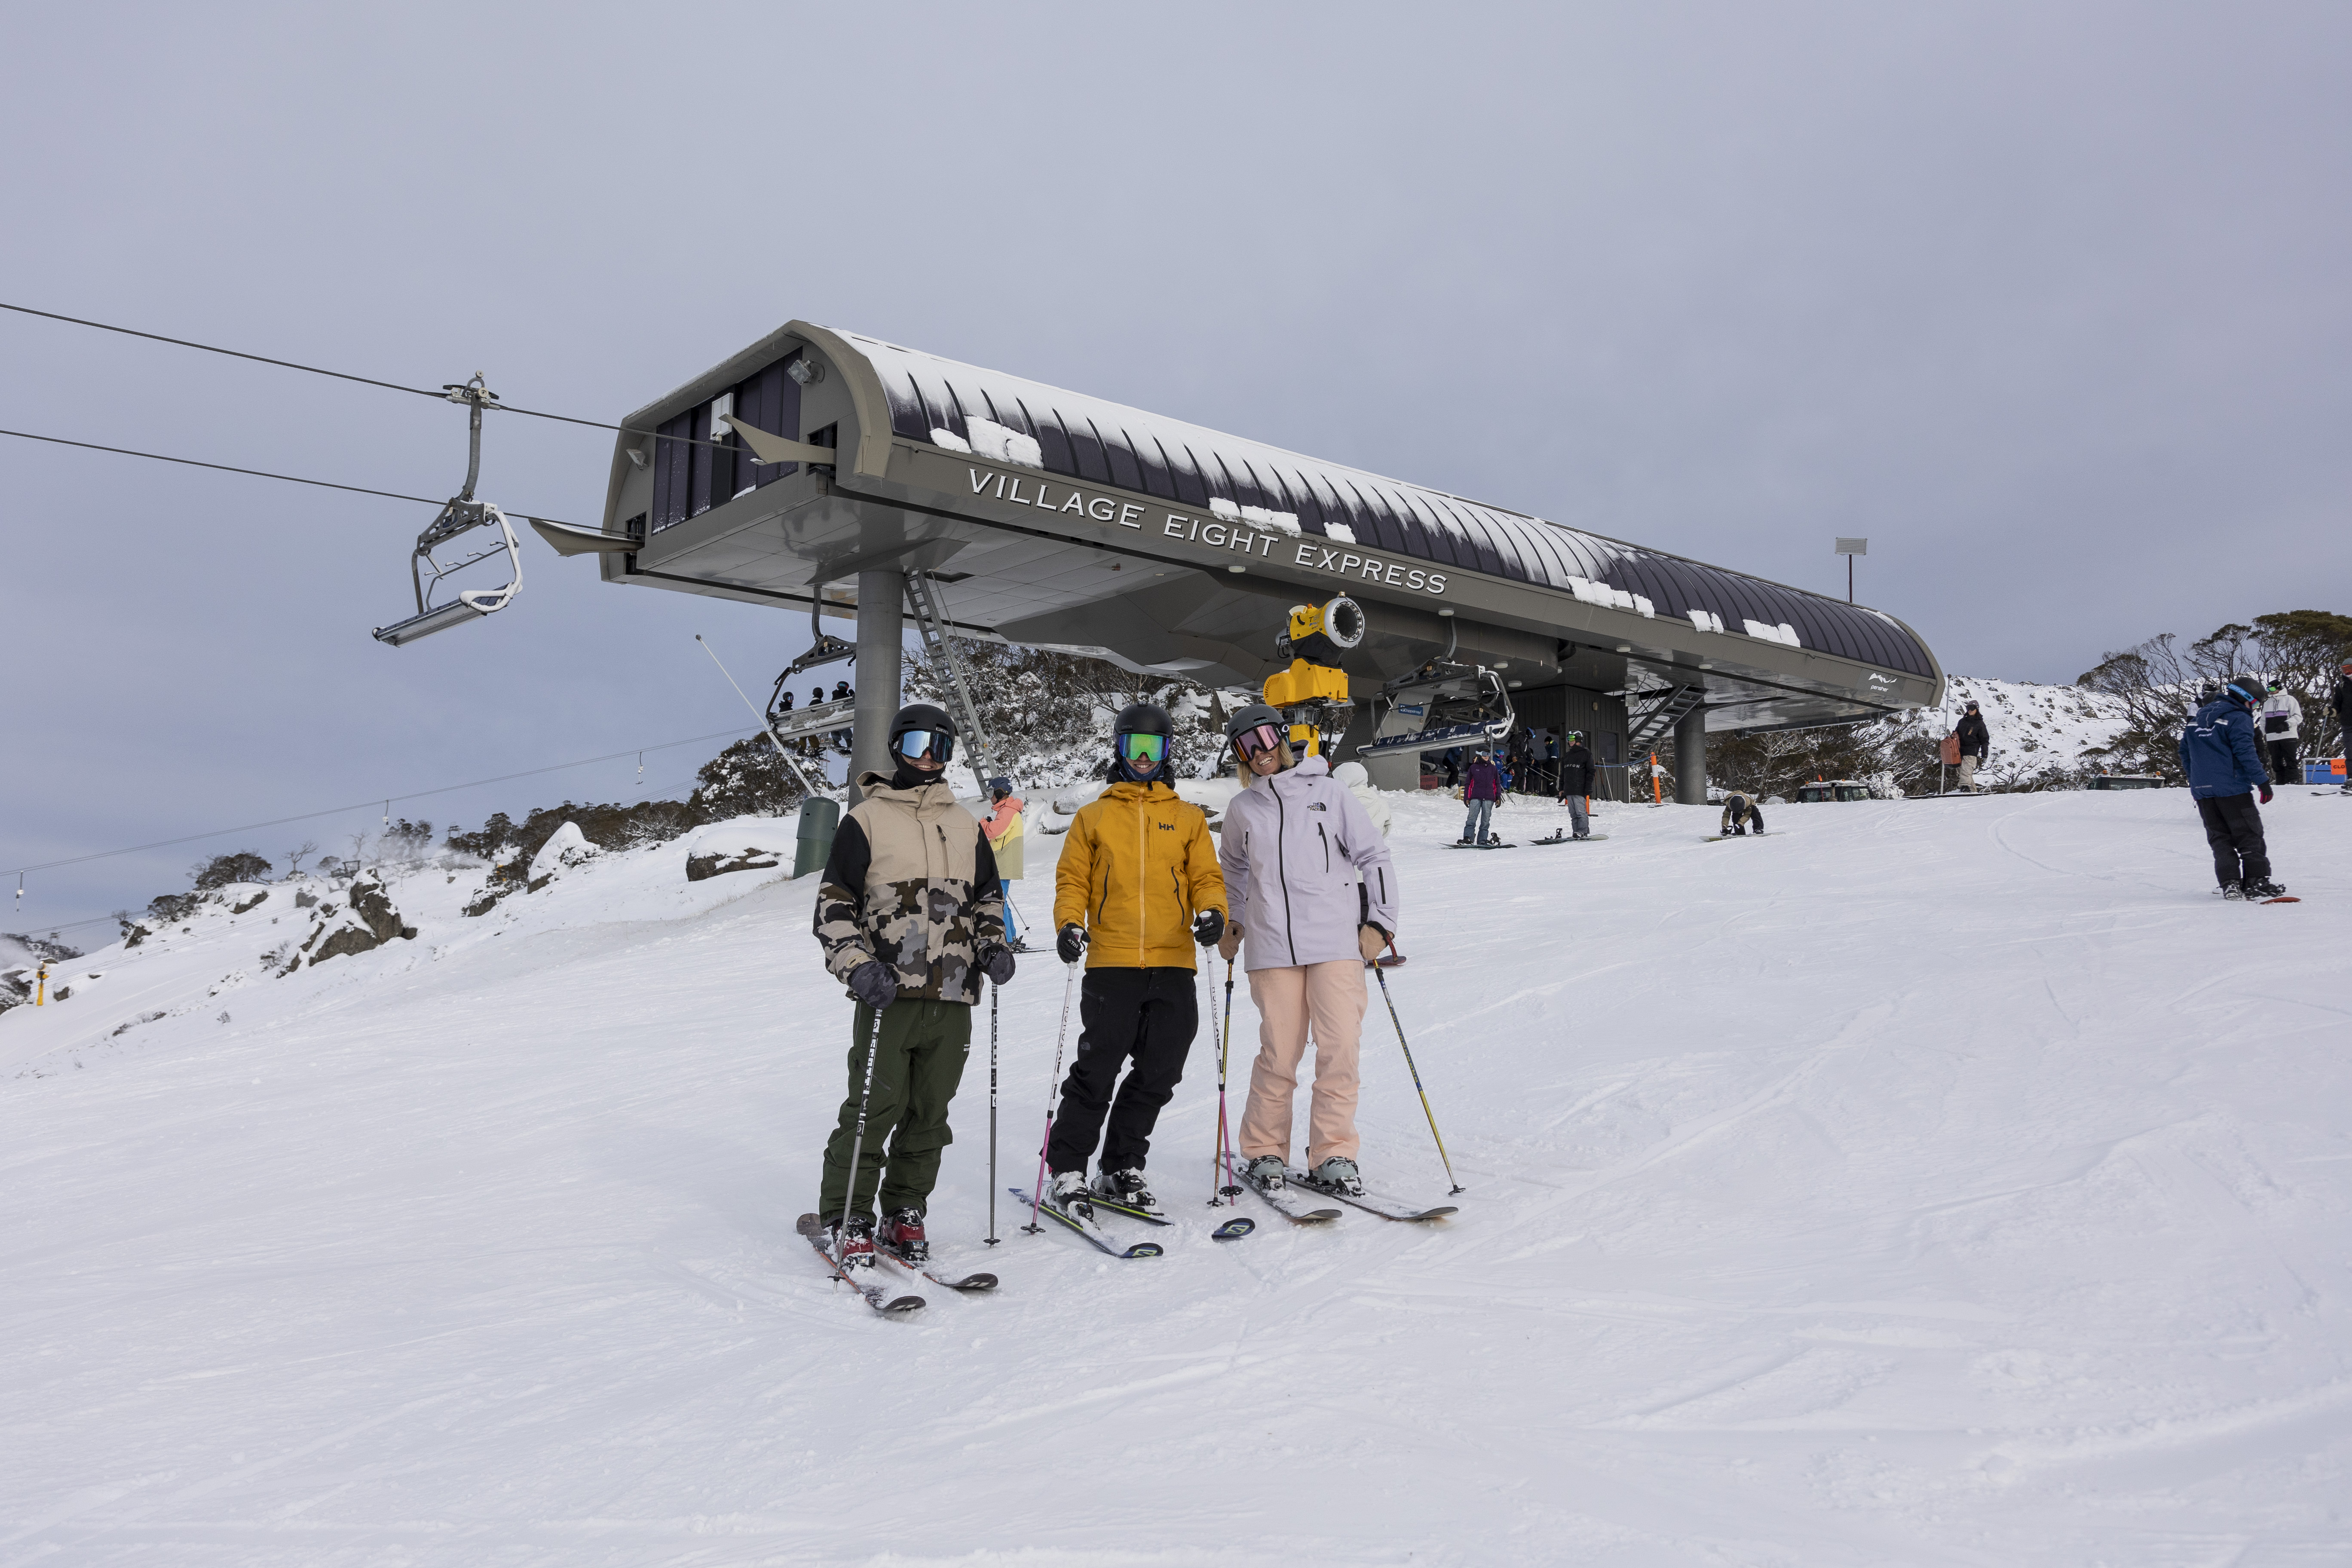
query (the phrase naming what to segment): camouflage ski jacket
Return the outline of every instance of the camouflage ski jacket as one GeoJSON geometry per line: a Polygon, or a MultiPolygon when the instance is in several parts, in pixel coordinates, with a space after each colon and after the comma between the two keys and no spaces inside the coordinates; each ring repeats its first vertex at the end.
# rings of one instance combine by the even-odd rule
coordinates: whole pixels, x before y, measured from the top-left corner
{"type": "Polygon", "coordinates": [[[840,825],[818,889],[814,925],[828,971],[845,982],[859,965],[876,959],[891,966],[902,996],[971,1005],[980,988],[979,954],[1004,942],[1003,889],[981,824],[959,803],[945,782],[900,790],[880,773],[866,773],[858,779],[865,796],[840,825]]]}

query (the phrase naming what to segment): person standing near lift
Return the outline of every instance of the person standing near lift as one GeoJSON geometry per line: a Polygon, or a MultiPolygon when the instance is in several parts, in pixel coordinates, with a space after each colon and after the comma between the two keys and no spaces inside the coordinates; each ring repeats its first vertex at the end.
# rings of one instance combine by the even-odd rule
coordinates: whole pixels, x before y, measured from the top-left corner
{"type": "Polygon", "coordinates": [[[1075,816],[1058,860],[1055,910],[1058,954],[1066,964],[1085,959],[1078,1051],[1062,1088],[1045,1157],[1053,1200],[1066,1206],[1089,1195],[1085,1169],[1100,1138],[1102,1150],[1094,1191],[1131,1207],[1156,1208],[1145,1174],[1150,1134],[1179,1081],[1198,1025],[1195,946],[1215,943],[1225,928],[1225,890],[1202,809],[1178,798],[1170,781],[1171,721],[1163,707],[1143,701],[1126,708],[1116,720],[1110,787],[1075,816]]]}
{"type": "Polygon", "coordinates": [[[1261,1049],[1255,1061],[1238,1144],[1250,1177],[1263,1188],[1280,1189],[1285,1184],[1298,1068],[1311,1032],[1317,1057],[1304,1162],[1309,1180],[1325,1190],[1362,1196],[1354,1116],[1358,1098],[1360,1027],[1368,1002],[1364,971],[1396,935],[1398,888],[1387,843],[1354,794],[1331,778],[1327,760],[1318,754],[1295,762],[1280,715],[1267,706],[1251,705],[1234,714],[1226,731],[1249,784],[1227,806],[1219,851],[1232,916],[1218,951],[1229,961],[1244,947],[1251,995],[1261,1015],[1261,1049]]]}

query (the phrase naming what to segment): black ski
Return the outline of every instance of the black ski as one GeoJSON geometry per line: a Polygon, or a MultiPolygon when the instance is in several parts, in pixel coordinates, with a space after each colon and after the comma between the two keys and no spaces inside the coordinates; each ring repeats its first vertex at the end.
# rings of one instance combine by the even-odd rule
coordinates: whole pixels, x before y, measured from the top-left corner
{"type": "MultiPolygon", "coordinates": [[[[1154,1242],[1141,1242],[1124,1248],[1114,1244],[1093,1220],[1091,1209],[1082,1217],[1059,1207],[1049,1196],[1036,1202],[1036,1212],[1041,1216],[1050,1216],[1082,1237],[1109,1256],[1122,1259],[1160,1257],[1165,1249],[1154,1242]]],[[[1032,1201],[1031,1194],[1024,1193],[1017,1186],[1008,1189],[1024,1203],[1032,1201]]]]}
{"type": "Polygon", "coordinates": [[[984,1272],[974,1273],[959,1279],[947,1278],[877,1242],[876,1256],[950,1289],[969,1293],[983,1292],[996,1289],[999,1283],[997,1275],[984,1272]]]}
{"type": "Polygon", "coordinates": [[[1457,1213],[1458,1209],[1452,1205],[1422,1208],[1373,1193],[1351,1194],[1318,1181],[1307,1173],[1290,1168],[1285,1174],[1288,1183],[1393,1220],[1405,1221],[1423,1221],[1439,1219],[1457,1213]]]}
{"type": "MultiPolygon", "coordinates": [[[[1175,1223],[1161,1211],[1146,1209],[1095,1194],[1088,1198],[1090,1208],[1108,1211],[1159,1226],[1170,1226],[1175,1223]]],[[[1245,1217],[1237,1217],[1220,1224],[1210,1233],[1213,1240],[1238,1239],[1255,1231],[1255,1222],[1245,1217]]]]}
{"type": "Polygon", "coordinates": [[[920,1310],[926,1304],[921,1297],[910,1295],[893,1296],[878,1283],[857,1279],[835,1262],[826,1244],[826,1232],[824,1221],[816,1215],[803,1215],[796,1223],[796,1230],[807,1239],[833,1279],[851,1285],[874,1310],[884,1315],[903,1315],[920,1310]]]}
{"type": "Polygon", "coordinates": [[[1235,1171],[1244,1184],[1277,1212],[1299,1224],[1319,1224],[1339,1219],[1340,1210],[1334,1208],[1315,1208],[1299,1202],[1286,1190],[1270,1190],[1250,1174],[1244,1166],[1235,1171]]]}

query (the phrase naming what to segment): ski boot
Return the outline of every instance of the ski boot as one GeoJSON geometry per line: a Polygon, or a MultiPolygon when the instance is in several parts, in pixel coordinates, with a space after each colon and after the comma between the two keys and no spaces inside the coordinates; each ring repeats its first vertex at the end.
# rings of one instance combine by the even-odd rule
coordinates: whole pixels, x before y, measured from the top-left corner
{"type": "Polygon", "coordinates": [[[1265,1155],[1251,1160],[1246,1166],[1246,1173],[1250,1179],[1263,1188],[1271,1191],[1282,1191],[1285,1186],[1286,1163],[1283,1157],[1276,1155],[1265,1155]]]}
{"type": "Polygon", "coordinates": [[[847,1239],[844,1240],[842,1221],[838,1215],[828,1217],[825,1223],[828,1252],[843,1268],[874,1268],[874,1222],[869,1215],[853,1215],[847,1219],[847,1239]]]}
{"type": "Polygon", "coordinates": [[[1329,1191],[1353,1196],[1364,1196],[1365,1190],[1355,1162],[1344,1157],[1334,1156],[1325,1160],[1309,1173],[1313,1181],[1329,1191]]]}
{"type": "Polygon", "coordinates": [[[929,1248],[921,1212],[912,1207],[902,1207],[885,1215],[875,1238],[879,1246],[908,1262],[919,1264],[929,1261],[929,1248]]]}
{"type": "Polygon", "coordinates": [[[1092,1194],[1083,1170],[1057,1173],[1053,1175],[1047,1193],[1048,1198],[1056,1205],[1071,1212],[1083,1215],[1091,1212],[1087,1201],[1092,1194]]]}
{"type": "Polygon", "coordinates": [[[1095,1191],[1102,1196],[1132,1207],[1150,1210],[1158,1208],[1156,1200],[1149,1189],[1143,1171],[1139,1167],[1115,1172],[1105,1171],[1098,1173],[1095,1182],[1095,1191]]]}
{"type": "Polygon", "coordinates": [[[2286,890],[2283,886],[2266,877],[2249,880],[2243,885],[2242,895],[2249,902],[2283,897],[2286,890]]]}
{"type": "Polygon", "coordinates": [[[2223,900],[2236,901],[2242,900],[2246,896],[2244,889],[2238,882],[2227,882],[2221,885],[2220,893],[2223,900]]]}

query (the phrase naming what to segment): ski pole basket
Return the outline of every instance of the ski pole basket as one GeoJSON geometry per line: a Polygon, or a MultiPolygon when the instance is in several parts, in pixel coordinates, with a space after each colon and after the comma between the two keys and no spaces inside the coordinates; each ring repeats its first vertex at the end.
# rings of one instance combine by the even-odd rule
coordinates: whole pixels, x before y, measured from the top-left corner
{"type": "Polygon", "coordinates": [[[469,464],[464,486],[418,537],[411,558],[417,614],[408,618],[373,630],[374,638],[395,647],[503,609],[520,589],[522,573],[519,543],[506,515],[496,504],[474,499],[474,489],[478,476],[483,409],[497,406],[497,395],[487,390],[478,373],[467,384],[444,386],[451,401],[469,406],[469,464]],[[508,580],[501,587],[459,590],[435,603],[446,579],[503,553],[508,563],[508,580]],[[476,529],[496,529],[492,542],[458,559],[444,561],[437,552],[476,529]]]}

